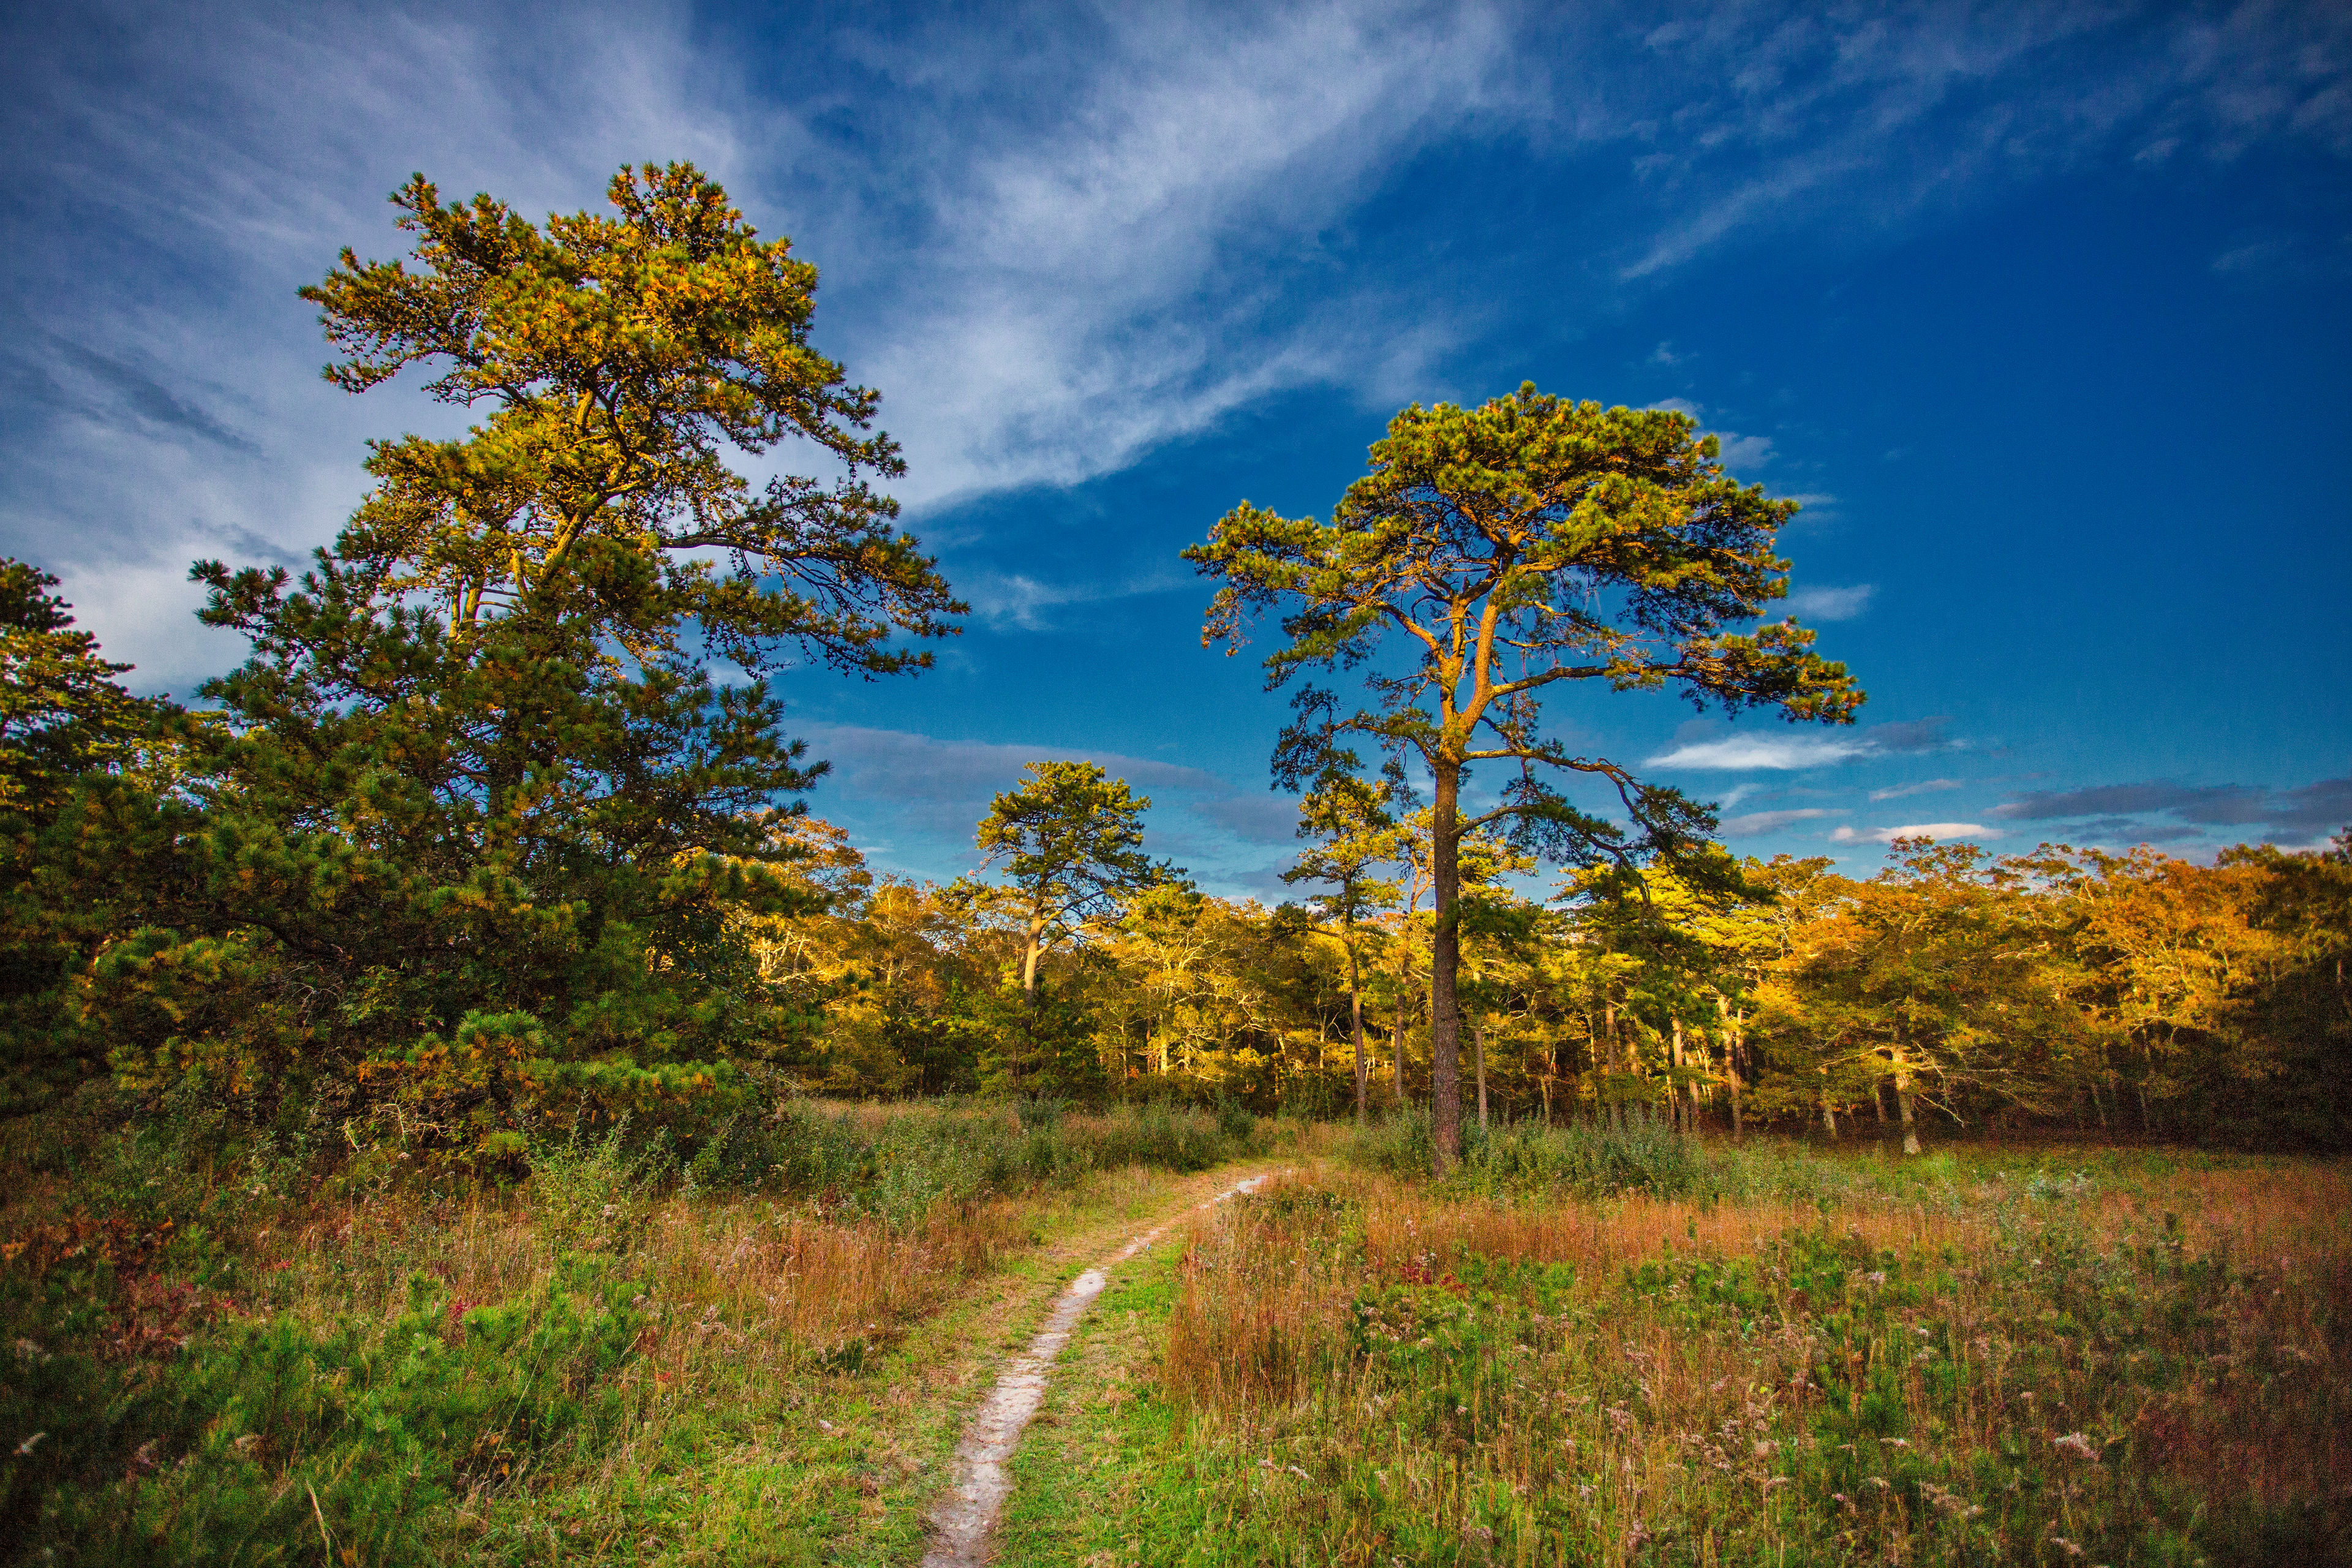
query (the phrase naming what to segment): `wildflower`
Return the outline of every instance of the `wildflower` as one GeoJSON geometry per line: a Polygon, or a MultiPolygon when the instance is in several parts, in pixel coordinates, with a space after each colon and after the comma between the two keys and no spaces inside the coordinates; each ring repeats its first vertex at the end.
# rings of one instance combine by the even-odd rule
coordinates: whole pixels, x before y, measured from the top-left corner
{"type": "Polygon", "coordinates": [[[2069,1434],[2053,1440],[2053,1447],[2089,1463],[2099,1463],[2101,1450],[2083,1433],[2077,1432],[2069,1434]]]}

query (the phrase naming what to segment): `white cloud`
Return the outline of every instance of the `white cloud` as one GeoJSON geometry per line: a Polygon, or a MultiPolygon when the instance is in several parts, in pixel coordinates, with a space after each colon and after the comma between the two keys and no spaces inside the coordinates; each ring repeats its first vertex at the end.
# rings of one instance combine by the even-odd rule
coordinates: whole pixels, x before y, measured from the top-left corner
{"type": "Polygon", "coordinates": [[[1897,838],[1927,838],[1941,840],[1990,838],[2002,837],[2001,831],[1973,823],[1944,822],[1906,825],[1889,827],[1858,829],[1845,825],[1835,828],[1829,836],[1832,842],[1849,845],[1866,843],[1887,844],[1897,838]]]}
{"type": "Polygon", "coordinates": [[[1675,747],[1646,759],[1646,766],[1698,771],[1792,771],[1828,765],[1861,757],[1912,754],[1962,748],[1967,743],[1946,736],[1947,719],[1937,717],[1887,723],[1861,730],[1723,732],[1710,731],[1703,720],[1685,724],[1675,747]]]}
{"type": "MultiPolygon", "coordinates": [[[[2352,12],[2264,5],[2157,16],[2027,4],[1890,15],[1722,6],[1652,31],[1632,8],[1325,4],[1220,11],[1185,5],[938,15],[913,24],[798,22],[791,53],[766,56],[683,4],[563,7],[139,5],[98,3],[41,11],[11,34],[9,149],[20,188],[0,222],[21,299],[41,300],[41,321],[2,334],[17,464],[0,479],[0,547],[41,554],[148,683],[179,686],[228,661],[192,621],[184,562],[241,528],[298,553],[330,536],[359,495],[362,438],[444,418],[398,394],[351,401],[316,380],[324,350],[293,288],[320,275],[339,246],[396,252],[381,195],[416,168],[456,195],[490,189],[530,215],[592,205],[624,159],[689,157],[723,180],[755,221],[827,268],[815,342],[887,395],[883,418],[914,464],[900,496],[912,504],[1104,475],[1268,396],[1305,385],[1338,385],[1375,405],[1451,393],[1437,377],[1464,342],[1538,325],[1447,256],[1363,246],[1355,219],[1428,149],[1512,159],[1532,188],[1601,148],[1626,154],[1628,175],[1582,251],[1549,258],[1552,276],[1650,278],[1721,247],[1803,225],[1808,244],[1872,242],[1934,204],[1957,205],[2112,153],[2228,159],[2265,137],[2352,153],[2352,12]]],[[[1008,573],[1002,614],[1035,616],[1060,589],[1008,573]]],[[[1769,437],[1729,436],[1735,465],[1766,463],[1769,437]]]]}
{"type": "Polygon", "coordinates": [[[1726,837],[1748,837],[1773,833],[1799,822],[1820,818],[1835,814],[1823,808],[1799,808],[1752,813],[1724,819],[1720,829],[1726,837]]]}
{"type": "Polygon", "coordinates": [[[1642,175],[1677,207],[1676,216],[1642,241],[1622,271],[1635,279],[1674,268],[1727,242],[1831,219],[1850,233],[1893,229],[1928,209],[1955,206],[2004,184],[2056,174],[2108,156],[2165,155],[2185,143],[2224,162],[2262,139],[2294,139],[2342,154],[2352,151],[2352,16],[2341,7],[2295,8],[2242,4],[2221,14],[2178,11],[2155,21],[2136,8],[2060,6],[2014,0],[2011,4],[1914,12],[1899,22],[1882,10],[1789,12],[1776,7],[1719,7],[1670,37],[1653,33],[1662,81],[1673,82],[1675,135],[1642,159],[1642,175]]]}
{"type": "Polygon", "coordinates": [[[1719,459],[1727,470],[1737,475],[1769,464],[1774,458],[1774,443],[1772,437],[1759,436],[1745,436],[1731,432],[1716,432],[1720,445],[1719,459]]]}
{"type": "Polygon", "coordinates": [[[1822,766],[1869,753],[1871,747],[1859,736],[1797,732],[1787,734],[1735,734],[1717,739],[1687,742],[1646,760],[1651,767],[1717,771],[1769,770],[1789,771],[1822,766]]]}
{"type": "Polygon", "coordinates": [[[1813,587],[1793,590],[1786,602],[1789,611],[1803,619],[1820,622],[1838,622],[1856,618],[1866,610],[1875,593],[1875,585],[1866,584],[1845,587],[1813,587]]]}
{"type": "Polygon", "coordinates": [[[1870,792],[1868,798],[1871,803],[1876,803],[1924,794],[1946,791],[1963,787],[1962,781],[1952,779],[1938,778],[1904,785],[1887,787],[1870,792]]]}
{"type": "Polygon", "coordinates": [[[956,590],[980,617],[998,626],[1010,626],[1027,630],[1045,630],[1052,623],[1048,612],[1063,605],[1091,604],[1163,592],[1188,584],[1189,580],[1171,571],[1151,572],[1129,580],[1047,582],[1023,573],[1004,573],[984,570],[957,574],[956,590]]]}
{"type": "Polygon", "coordinates": [[[928,242],[901,259],[900,310],[862,334],[861,371],[887,388],[924,388],[919,404],[901,395],[889,415],[913,469],[901,492],[916,502],[1029,484],[1066,484],[1124,467],[1154,444],[1193,432],[1273,391],[1337,381],[1398,398],[1425,393],[1427,366],[1471,324],[1462,307],[1403,309],[1368,277],[1332,298],[1303,304],[1287,284],[1302,267],[1322,276],[1319,236],[1382,180],[1394,159],[1492,106],[1494,75],[1509,62],[1509,30],[1483,5],[1444,14],[1328,6],[1252,13],[1248,25],[1175,8],[1111,10],[1109,44],[1052,124],[1007,131],[943,116],[926,131],[919,165],[933,170],[928,242]]]}
{"type": "Polygon", "coordinates": [[[334,6],[275,10],[223,5],[172,21],[146,7],[118,6],[94,42],[66,19],[104,16],[102,5],[60,14],[51,30],[14,36],[19,85],[44,140],[15,147],[18,167],[39,166],[38,193],[1,220],[19,289],[43,298],[46,331],[0,334],[6,378],[29,386],[40,438],[18,442],[16,466],[0,483],[0,548],[36,554],[55,571],[113,656],[136,662],[141,689],[186,689],[236,659],[241,644],[196,625],[187,564],[199,554],[295,562],[331,537],[362,492],[364,436],[461,423],[395,391],[354,400],[318,378],[328,351],[295,288],[323,274],[342,244],[376,256],[399,248],[383,195],[416,169],[440,181],[446,197],[489,188],[530,215],[595,203],[616,166],[656,152],[735,178],[743,149],[729,110],[737,89],[725,65],[694,57],[679,14],[657,5],[578,10],[559,28],[497,12],[357,15],[334,6]],[[75,234],[105,236],[102,251],[59,242],[75,234]]]}

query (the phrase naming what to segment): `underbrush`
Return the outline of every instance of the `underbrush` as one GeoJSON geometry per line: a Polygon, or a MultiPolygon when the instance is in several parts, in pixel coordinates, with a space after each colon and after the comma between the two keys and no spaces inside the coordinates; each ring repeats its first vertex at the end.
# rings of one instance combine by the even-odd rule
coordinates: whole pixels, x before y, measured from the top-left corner
{"type": "Polygon", "coordinates": [[[1056,1218],[1148,1180],[1136,1167],[1199,1170],[1262,1142],[1257,1127],[1185,1110],[1079,1115],[1052,1105],[857,1108],[791,1103],[678,1161],[666,1132],[573,1129],[533,1150],[520,1187],[436,1194],[422,1183],[341,1172],[323,1197],[307,1191],[312,1166],[261,1140],[237,1146],[200,1129],[151,1122],[44,1152],[45,1176],[13,1191],[0,1258],[0,1562],[367,1563],[650,1561],[685,1553],[750,1563],[828,1558],[854,1528],[881,1561],[909,1544],[922,1467],[889,1441],[850,1440],[851,1417],[911,1373],[906,1337],[977,1278],[1035,1244],[1056,1218]]]}
{"type": "Polygon", "coordinates": [[[925,1215],[937,1206],[1136,1164],[1189,1173],[1269,1147],[1276,1123],[1160,1103],[1088,1114],[1041,1100],[958,1107],[925,1104],[853,1106],[784,1100],[765,1114],[737,1116],[704,1142],[688,1166],[688,1177],[700,1190],[724,1192],[772,1191],[812,1197],[832,1211],[870,1215],[903,1226],[925,1215]]]}
{"type": "MultiPolygon", "coordinates": [[[[2112,1157],[2098,1171],[2027,1169],[1998,1157],[1948,1156],[1940,1180],[1880,1174],[1856,1161],[1832,1204],[1769,1196],[1567,1203],[1380,1181],[1283,1185],[1236,1204],[1186,1258],[1160,1376],[1174,1446],[1139,1508],[1135,1551],[1146,1562],[2261,1563],[2352,1562],[2352,1239],[2341,1219],[2352,1185],[2342,1167],[2112,1157]]],[[[1765,1146],[1741,1158],[1817,1160],[1765,1146]]]]}

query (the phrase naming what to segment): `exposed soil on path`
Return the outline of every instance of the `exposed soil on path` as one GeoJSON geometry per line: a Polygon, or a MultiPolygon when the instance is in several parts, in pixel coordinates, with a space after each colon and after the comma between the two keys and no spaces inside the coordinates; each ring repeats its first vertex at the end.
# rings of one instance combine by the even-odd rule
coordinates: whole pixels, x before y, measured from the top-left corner
{"type": "Polygon", "coordinates": [[[952,1484],[928,1517],[932,1543],[923,1559],[924,1568],[980,1568],[989,1562],[991,1539],[1012,1488],[1007,1464],[1044,1400],[1053,1366],[1080,1319],[1108,1284],[1108,1271],[1160,1240],[1171,1227],[1232,1197],[1254,1189],[1277,1172],[1271,1167],[1234,1181],[1230,1172],[1210,1173],[1225,1184],[1203,1198],[1189,1193],[1192,1201],[1085,1270],[1061,1292],[1045,1321],[1025,1349],[1012,1358],[991,1392],[971,1418],[955,1455],[952,1484]]]}

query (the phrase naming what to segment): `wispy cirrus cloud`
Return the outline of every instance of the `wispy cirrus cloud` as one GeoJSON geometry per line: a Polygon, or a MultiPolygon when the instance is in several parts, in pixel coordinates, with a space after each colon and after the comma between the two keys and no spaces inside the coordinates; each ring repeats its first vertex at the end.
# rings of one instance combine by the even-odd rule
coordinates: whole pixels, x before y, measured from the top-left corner
{"type": "MultiPolygon", "coordinates": [[[[826,268],[816,342],[887,395],[883,416],[914,464],[900,494],[921,512],[974,495],[1079,483],[1299,387],[1335,387],[1373,405],[1442,395],[1465,345],[1603,319],[1656,279],[1724,248],[1797,231],[1810,247],[1880,243],[1918,218],[2097,161],[2228,160],[2265,141],[2352,154],[2352,16],[2336,7],[2000,5],[1843,11],[1781,5],[1513,7],[1479,2],[936,9],[902,21],[862,8],[804,7],[780,37],[769,18],[719,4],[514,7],[97,4],[14,12],[0,53],[1,117],[18,196],[0,218],[16,298],[41,303],[0,340],[14,467],[0,478],[0,542],[60,566],[110,647],[167,682],[231,658],[193,626],[184,561],[232,526],[301,549],[327,539],[357,498],[362,438],[445,417],[383,394],[354,404],[320,385],[311,313],[291,296],[345,245],[394,251],[381,195],[417,168],[457,195],[490,189],[531,216],[593,205],[621,161],[689,157],[720,177],[755,220],[826,268]],[[1579,228],[1529,228],[1510,246],[1401,244],[1370,217],[1431,158],[1489,159],[1532,201],[1570,184],[1602,216],[1579,228]],[[1526,268],[1578,288],[1522,288],[1526,268]]],[[[1062,589],[998,560],[1010,625],[1062,589]]],[[[1777,457],[1769,437],[1732,435],[1739,464],[1777,457]]],[[[1474,217],[1485,195],[1416,189],[1474,217]]]]}
{"type": "Polygon", "coordinates": [[[1943,792],[1964,787],[1962,780],[1937,778],[1911,784],[1883,788],[1870,792],[1867,799],[1874,804],[1890,800],[1905,798],[1922,794],[1943,792]]]}
{"type": "Polygon", "coordinates": [[[1866,611],[1876,592],[1874,585],[1865,584],[1844,587],[1810,587],[1792,590],[1786,602],[1788,611],[1804,620],[1826,623],[1843,622],[1857,618],[1866,611]]]}
{"type": "Polygon", "coordinates": [[[1675,138],[1641,160],[1643,176],[1680,204],[1679,216],[1637,243],[1622,270],[1635,279],[1675,268],[1729,241],[1830,218],[1847,231],[1895,228],[1928,210],[1956,206],[1992,190],[2113,157],[2158,163],[2177,156],[2228,161],[2263,139],[2291,139],[2342,156],[2352,151],[2352,18],[2339,7],[2280,7],[2247,3],[2208,13],[2127,4],[2099,7],[2016,1],[2003,5],[1919,8],[1897,19],[1879,10],[1793,12],[1766,7],[1718,6],[1668,20],[1647,34],[1664,90],[1677,93],[1675,138]],[[1840,213],[1839,207],[1866,189],[1868,201],[1840,213]]]}
{"type": "Polygon", "coordinates": [[[1754,837],[1777,832],[1801,822],[1813,820],[1839,814],[1825,808],[1793,808],[1750,813],[1725,818],[1720,825],[1720,831],[1727,837],[1754,837]]]}
{"type": "Polygon", "coordinates": [[[984,569],[958,575],[957,589],[977,616],[994,625],[1034,631],[1050,628],[1055,609],[1164,592],[1190,585],[1190,580],[1173,570],[1150,571],[1128,579],[1088,578],[1051,580],[1018,572],[1009,573],[984,569]]]}

